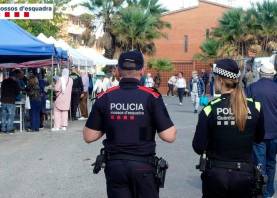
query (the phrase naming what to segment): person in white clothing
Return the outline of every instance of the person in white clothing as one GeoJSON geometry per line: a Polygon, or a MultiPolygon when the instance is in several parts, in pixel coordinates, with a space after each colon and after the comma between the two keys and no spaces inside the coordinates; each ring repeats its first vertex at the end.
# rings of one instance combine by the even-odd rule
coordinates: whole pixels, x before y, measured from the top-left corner
{"type": "Polygon", "coordinates": [[[198,73],[197,71],[193,71],[192,74],[192,78],[190,82],[190,88],[191,98],[193,103],[194,109],[194,113],[198,113],[198,111],[200,99],[201,96],[204,95],[205,91],[205,85],[202,79],[198,77],[198,73]]]}
{"type": "Polygon", "coordinates": [[[105,76],[103,80],[103,91],[105,91],[111,87],[109,87],[110,85],[110,79],[109,78],[105,76]]]}
{"type": "Polygon", "coordinates": [[[145,87],[152,88],[154,87],[154,81],[152,77],[151,73],[148,73],[146,78],[145,81],[145,87]]]}
{"type": "Polygon", "coordinates": [[[112,77],[111,80],[110,85],[111,89],[113,87],[119,86],[119,82],[116,77],[112,77]]]}
{"type": "Polygon", "coordinates": [[[179,100],[180,103],[178,104],[182,105],[183,101],[183,99],[185,91],[186,85],[186,81],[184,77],[183,78],[183,73],[181,72],[179,72],[178,75],[175,86],[177,89],[179,100]]]}
{"type": "Polygon", "coordinates": [[[103,85],[104,76],[101,76],[101,77],[97,79],[94,85],[93,90],[93,91],[96,95],[104,91],[104,83],[103,85]]]}
{"type": "Polygon", "coordinates": [[[168,89],[167,96],[169,96],[170,92],[173,97],[174,95],[174,87],[176,83],[177,79],[177,75],[173,75],[175,76],[171,76],[168,82],[168,89]]]}

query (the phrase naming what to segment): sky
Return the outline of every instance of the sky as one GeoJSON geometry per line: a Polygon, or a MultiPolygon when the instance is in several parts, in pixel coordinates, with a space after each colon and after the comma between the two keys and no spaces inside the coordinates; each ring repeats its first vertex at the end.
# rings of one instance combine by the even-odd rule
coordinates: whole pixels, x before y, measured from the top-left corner
{"type": "MultiPolygon", "coordinates": [[[[198,4],[198,0],[159,0],[161,4],[165,6],[169,11],[180,9],[180,8],[193,6],[198,4]]],[[[245,8],[250,7],[251,3],[260,2],[264,1],[262,0],[209,0],[219,3],[223,3],[225,4],[232,3],[233,6],[237,7],[241,7],[245,8]]]]}

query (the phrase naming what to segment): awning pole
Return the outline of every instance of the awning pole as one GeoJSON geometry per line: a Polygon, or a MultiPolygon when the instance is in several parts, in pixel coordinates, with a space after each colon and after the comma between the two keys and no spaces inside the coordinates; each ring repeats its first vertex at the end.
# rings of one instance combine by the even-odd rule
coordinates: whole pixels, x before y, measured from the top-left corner
{"type": "Polygon", "coordinates": [[[51,92],[50,96],[51,94],[50,102],[51,114],[50,129],[51,131],[53,124],[53,106],[54,108],[53,101],[53,95],[54,89],[53,85],[54,71],[54,59],[52,55],[52,59],[51,74],[51,85],[52,87],[51,92]]]}

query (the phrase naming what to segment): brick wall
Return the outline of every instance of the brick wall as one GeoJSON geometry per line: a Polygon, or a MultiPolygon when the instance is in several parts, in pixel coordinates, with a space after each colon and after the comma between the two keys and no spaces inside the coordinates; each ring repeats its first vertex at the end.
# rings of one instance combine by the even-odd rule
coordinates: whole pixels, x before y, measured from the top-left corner
{"type": "Polygon", "coordinates": [[[212,31],[212,29],[218,26],[218,21],[222,16],[229,8],[222,6],[200,1],[199,6],[182,10],[171,12],[163,16],[162,20],[169,22],[172,26],[171,29],[166,29],[165,32],[167,34],[167,38],[162,38],[155,41],[155,44],[157,49],[155,54],[152,58],[166,58],[172,61],[177,61],[192,60],[194,55],[201,52],[200,47],[202,43],[206,38],[206,30],[212,31]],[[188,37],[188,50],[189,51],[185,52],[185,35],[189,36],[188,37]]]}
{"type": "MultiPolygon", "coordinates": [[[[159,90],[162,94],[166,94],[168,87],[167,83],[168,81],[171,76],[176,74],[179,72],[183,72],[184,74],[184,76],[188,85],[190,78],[191,80],[191,75],[193,70],[197,70],[200,73],[202,69],[205,69],[206,71],[210,71],[210,64],[208,63],[199,62],[195,61],[180,61],[176,62],[172,62],[174,66],[174,70],[169,72],[161,72],[161,84],[159,90]]],[[[146,69],[147,74],[149,72],[150,72],[154,78],[157,72],[153,70],[149,69],[146,69]]]]}

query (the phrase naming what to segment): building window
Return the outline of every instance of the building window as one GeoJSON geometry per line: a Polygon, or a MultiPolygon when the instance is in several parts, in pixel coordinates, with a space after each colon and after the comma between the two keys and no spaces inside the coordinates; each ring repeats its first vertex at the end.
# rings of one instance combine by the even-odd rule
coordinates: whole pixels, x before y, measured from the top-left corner
{"type": "Polygon", "coordinates": [[[188,35],[185,35],[184,38],[184,52],[188,52],[188,48],[189,42],[188,35]]]}
{"type": "Polygon", "coordinates": [[[206,39],[209,39],[210,35],[210,29],[206,29],[206,39]]]}

